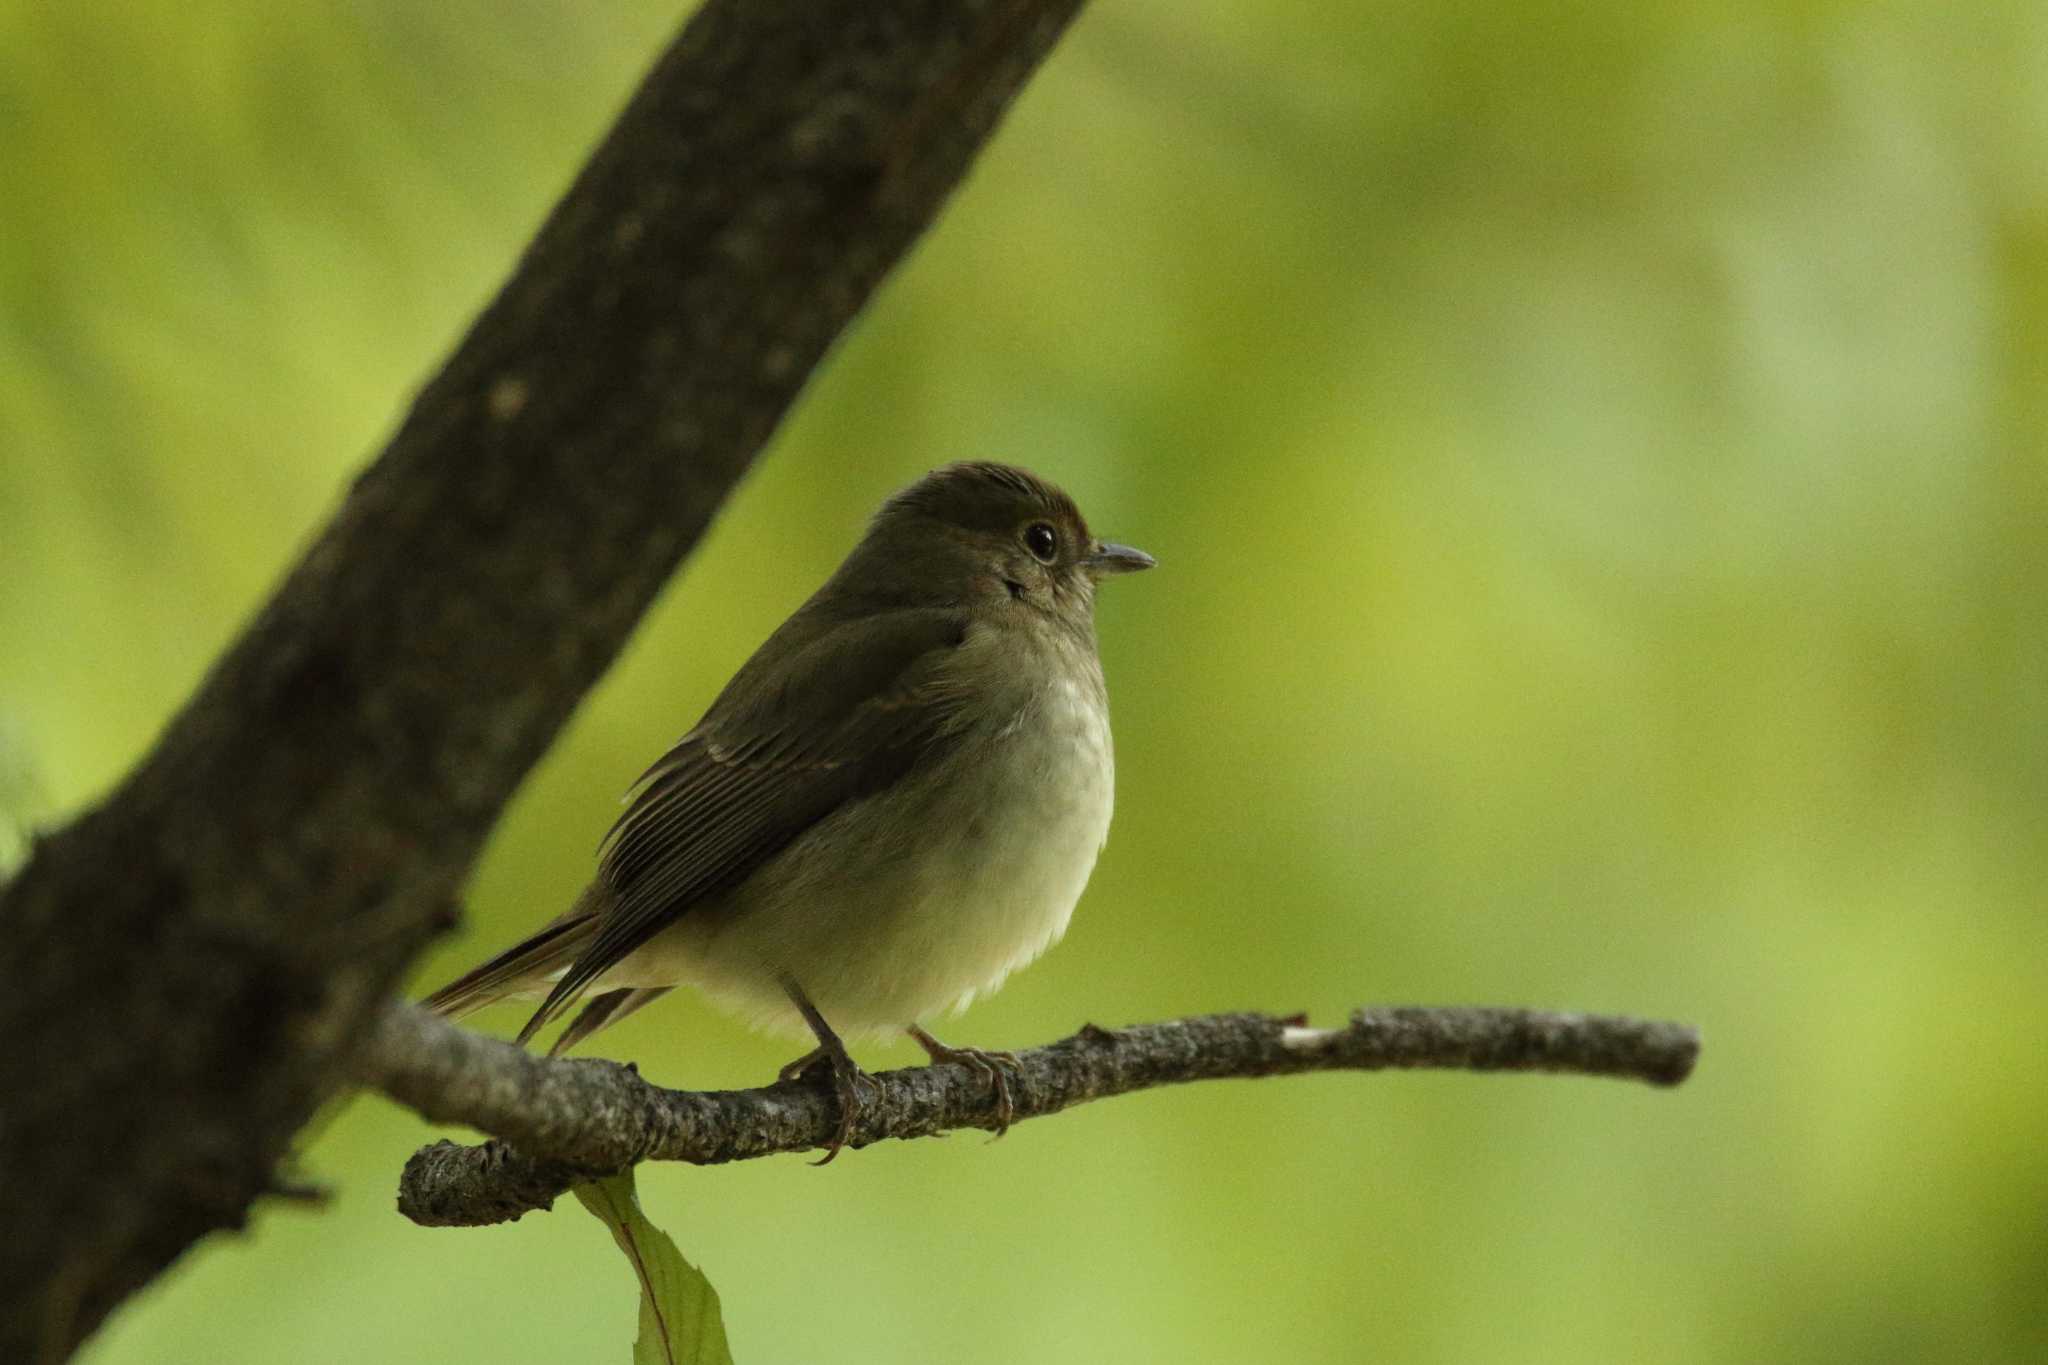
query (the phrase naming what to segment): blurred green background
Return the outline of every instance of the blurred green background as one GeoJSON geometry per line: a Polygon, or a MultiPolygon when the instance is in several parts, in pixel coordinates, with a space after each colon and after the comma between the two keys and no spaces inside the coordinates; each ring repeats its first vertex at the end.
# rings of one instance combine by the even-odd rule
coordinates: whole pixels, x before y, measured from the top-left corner
{"type": "MultiPolygon", "coordinates": [[[[1162,568],[1106,592],[1100,621],[1121,757],[1116,829],[1065,945],[944,1036],[1021,1047],[1077,1027],[1228,1008],[1306,1009],[1330,1023],[1359,1002],[1520,1003],[1681,1016],[1706,1030],[1703,1069],[1679,1092],[1569,1079],[1341,1075],[1147,1093],[1027,1125],[994,1146],[970,1137],[710,1170],[647,1168],[643,1199],[720,1288],[742,1361],[1840,1361],[2048,1359],[2048,906],[2048,9],[2036,3],[1353,4],[1098,0],[1036,82],[958,201],[845,342],[703,548],[509,811],[475,882],[470,920],[418,970],[431,985],[555,911],[580,885],[621,790],[850,545],[877,499],[936,463],[968,454],[1026,462],[1073,489],[1099,528],[1154,551],[1162,568]]],[[[380,0],[292,6],[5,1],[0,20],[0,822],[12,850],[116,781],[275,580],[490,290],[678,18],[672,5],[380,0]]],[[[339,1192],[328,1211],[263,1210],[247,1236],[213,1240],[114,1320],[87,1355],[95,1365],[226,1360],[520,1362],[627,1358],[634,1287],[602,1228],[572,1205],[493,1231],[421,1231],[391,1212],[397,1168],[430,1128],[369,1096],[323,1131],[307,1164],[339,1192]]],[[[707,1087],[761,1082],[786,1051],[680,996],[605,1039],[662,1082],[707,1087]]]]}

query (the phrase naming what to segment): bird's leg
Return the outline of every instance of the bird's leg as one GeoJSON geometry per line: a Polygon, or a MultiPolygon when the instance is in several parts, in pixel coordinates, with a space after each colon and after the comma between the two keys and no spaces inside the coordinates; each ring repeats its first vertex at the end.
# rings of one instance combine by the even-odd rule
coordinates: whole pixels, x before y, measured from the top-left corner
{"type": "Polygon", "coordinates": [[[795,981],[786,976],[781,980],[786,993],[816,1037],[819,1046],[782,1069],[780,1075],[783,1080],[795,1079],[820,1061],[828,1063],[841,1114],[840,1126],[823,1158],[812,1164],[821,1166],[832,1161],[853,1135],[861,1104],[860,1083],[871,1080],[852,1059],[844,1044],[795,981]]]}
{"type": "Polygon", "coordinates": [[[907,1029],[908,1034],[924,1048],[933,1063],[953,1063],[981,1073],[988,1078],[995,1095],[997,1124],[993,1137],[1000,1137],[1006,1132],[1016,1112],[1008,1072],[1019,1067],[1018,1057],[1007,1051],[989,1051],[972,1047],[957,1048],[944,1044],[918,1025],[912,1024],[907,1029]]]}

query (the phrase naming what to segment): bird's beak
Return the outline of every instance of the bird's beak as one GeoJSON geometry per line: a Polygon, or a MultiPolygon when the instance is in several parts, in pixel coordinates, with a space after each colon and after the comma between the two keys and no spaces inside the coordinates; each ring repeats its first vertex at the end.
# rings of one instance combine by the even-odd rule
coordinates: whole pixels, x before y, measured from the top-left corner
{"type": "Polygon", "coordinates": [[[1133,547],[1112,542],[1100,542],[1082,562],[1092,576],[1099,579],[1108,576],[1139,571],[1154,567],[1156,562],[1150,555],[1133,547]]]}

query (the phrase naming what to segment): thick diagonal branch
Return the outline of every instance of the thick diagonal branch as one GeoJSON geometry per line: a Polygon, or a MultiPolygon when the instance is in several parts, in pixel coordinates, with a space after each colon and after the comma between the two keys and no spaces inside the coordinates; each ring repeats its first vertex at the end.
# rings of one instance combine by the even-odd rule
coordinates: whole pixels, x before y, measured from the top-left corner
{"type": "MultiPolygon", "coordinates": [[[[574,1182],[650,1159],[712,1164],[825,1146],[840,1123],[830,1088],[797,1081],[734,1092],[679,1092],[651,1085],[630,1066],[608,1061],[542,1059],[404,1005],[394,1005],[381,1017],[372,1045],[359,1055],[357,1077],[433,1120],[465,1123],[504,1139],[469,1148],[445,1141],[423,1148],[408,1162],[400,1184],[399,1210],[422,1225],[470,1226],[505,1221],[548,1205],[574,1182]]],[[[1139,1089],[1200,1080],[1288,1075],[1306,1071],[1420,1068],[1578,1073],[1674,1085],[1690,1074],[1699,1046],[1697,1033],[1683,1025],[1621,1017],[1485,1008],[1389,1008],[1357,1011],[1344,1028],[1319,1029],[1261,1014],[1211,1015],[1114,1030],[1088,1026],[1067,1039],[1019,1054],[1013,1081],[1015,1122],[1139,1089]]],[[[999,1124],[988,1079],[964,1067],[939,1065],[882,1073],[858,1120],[853,1145],[999,1124]]]]}
{"type": "Polygon", "coordinates": [[[44,841],[0,898],[0,1172],[0,1360],[39,1361],[67,1356],[112,1307],[210,1230],[240,1224],[405,965],[439,927],[501,807],[707,525],[831,343],[932,217],[1080,0],[709,0],[658,63],[486,310],[290,575],[125,783],[101,807],[44,841]]]}

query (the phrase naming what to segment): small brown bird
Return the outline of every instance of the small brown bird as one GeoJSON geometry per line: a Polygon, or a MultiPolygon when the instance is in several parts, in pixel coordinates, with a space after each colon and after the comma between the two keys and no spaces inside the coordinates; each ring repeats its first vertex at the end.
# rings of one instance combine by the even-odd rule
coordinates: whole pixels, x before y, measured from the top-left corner
{"type": "Polygon", "coordinates": [[[1143,551],[1095,539],[1069,496],[1026,470],[988,462],[943,467],[888,500],[838,571],[741,667],[696,726],[644,775],[604,845],[596,878],[568,911],[530,937],[428,997],[427,1006],[453,1016],[510,996],[542,997],[519,1042],[591,996],[553,1045],[558,1053],[687,981],[760,1026],[812,1036],[818,1047],[783,1070],[785,1080],[823,1060],[840,1097],[841,1125],[826,1161],[852,1136],[862,1075],[835,1029],[859,1036],[905,1030],[935,1060],[969,1065],[989,1076],[1005,1124],[1012,1107],[1003,1054],[945,1047],[920,1022],[991,991],[1061,937],[1106,836],[1113,802],[1113,762],[1106,694],[1093,627],[1094,592],[1102,578],[1153,566],[1143,551]]]}

